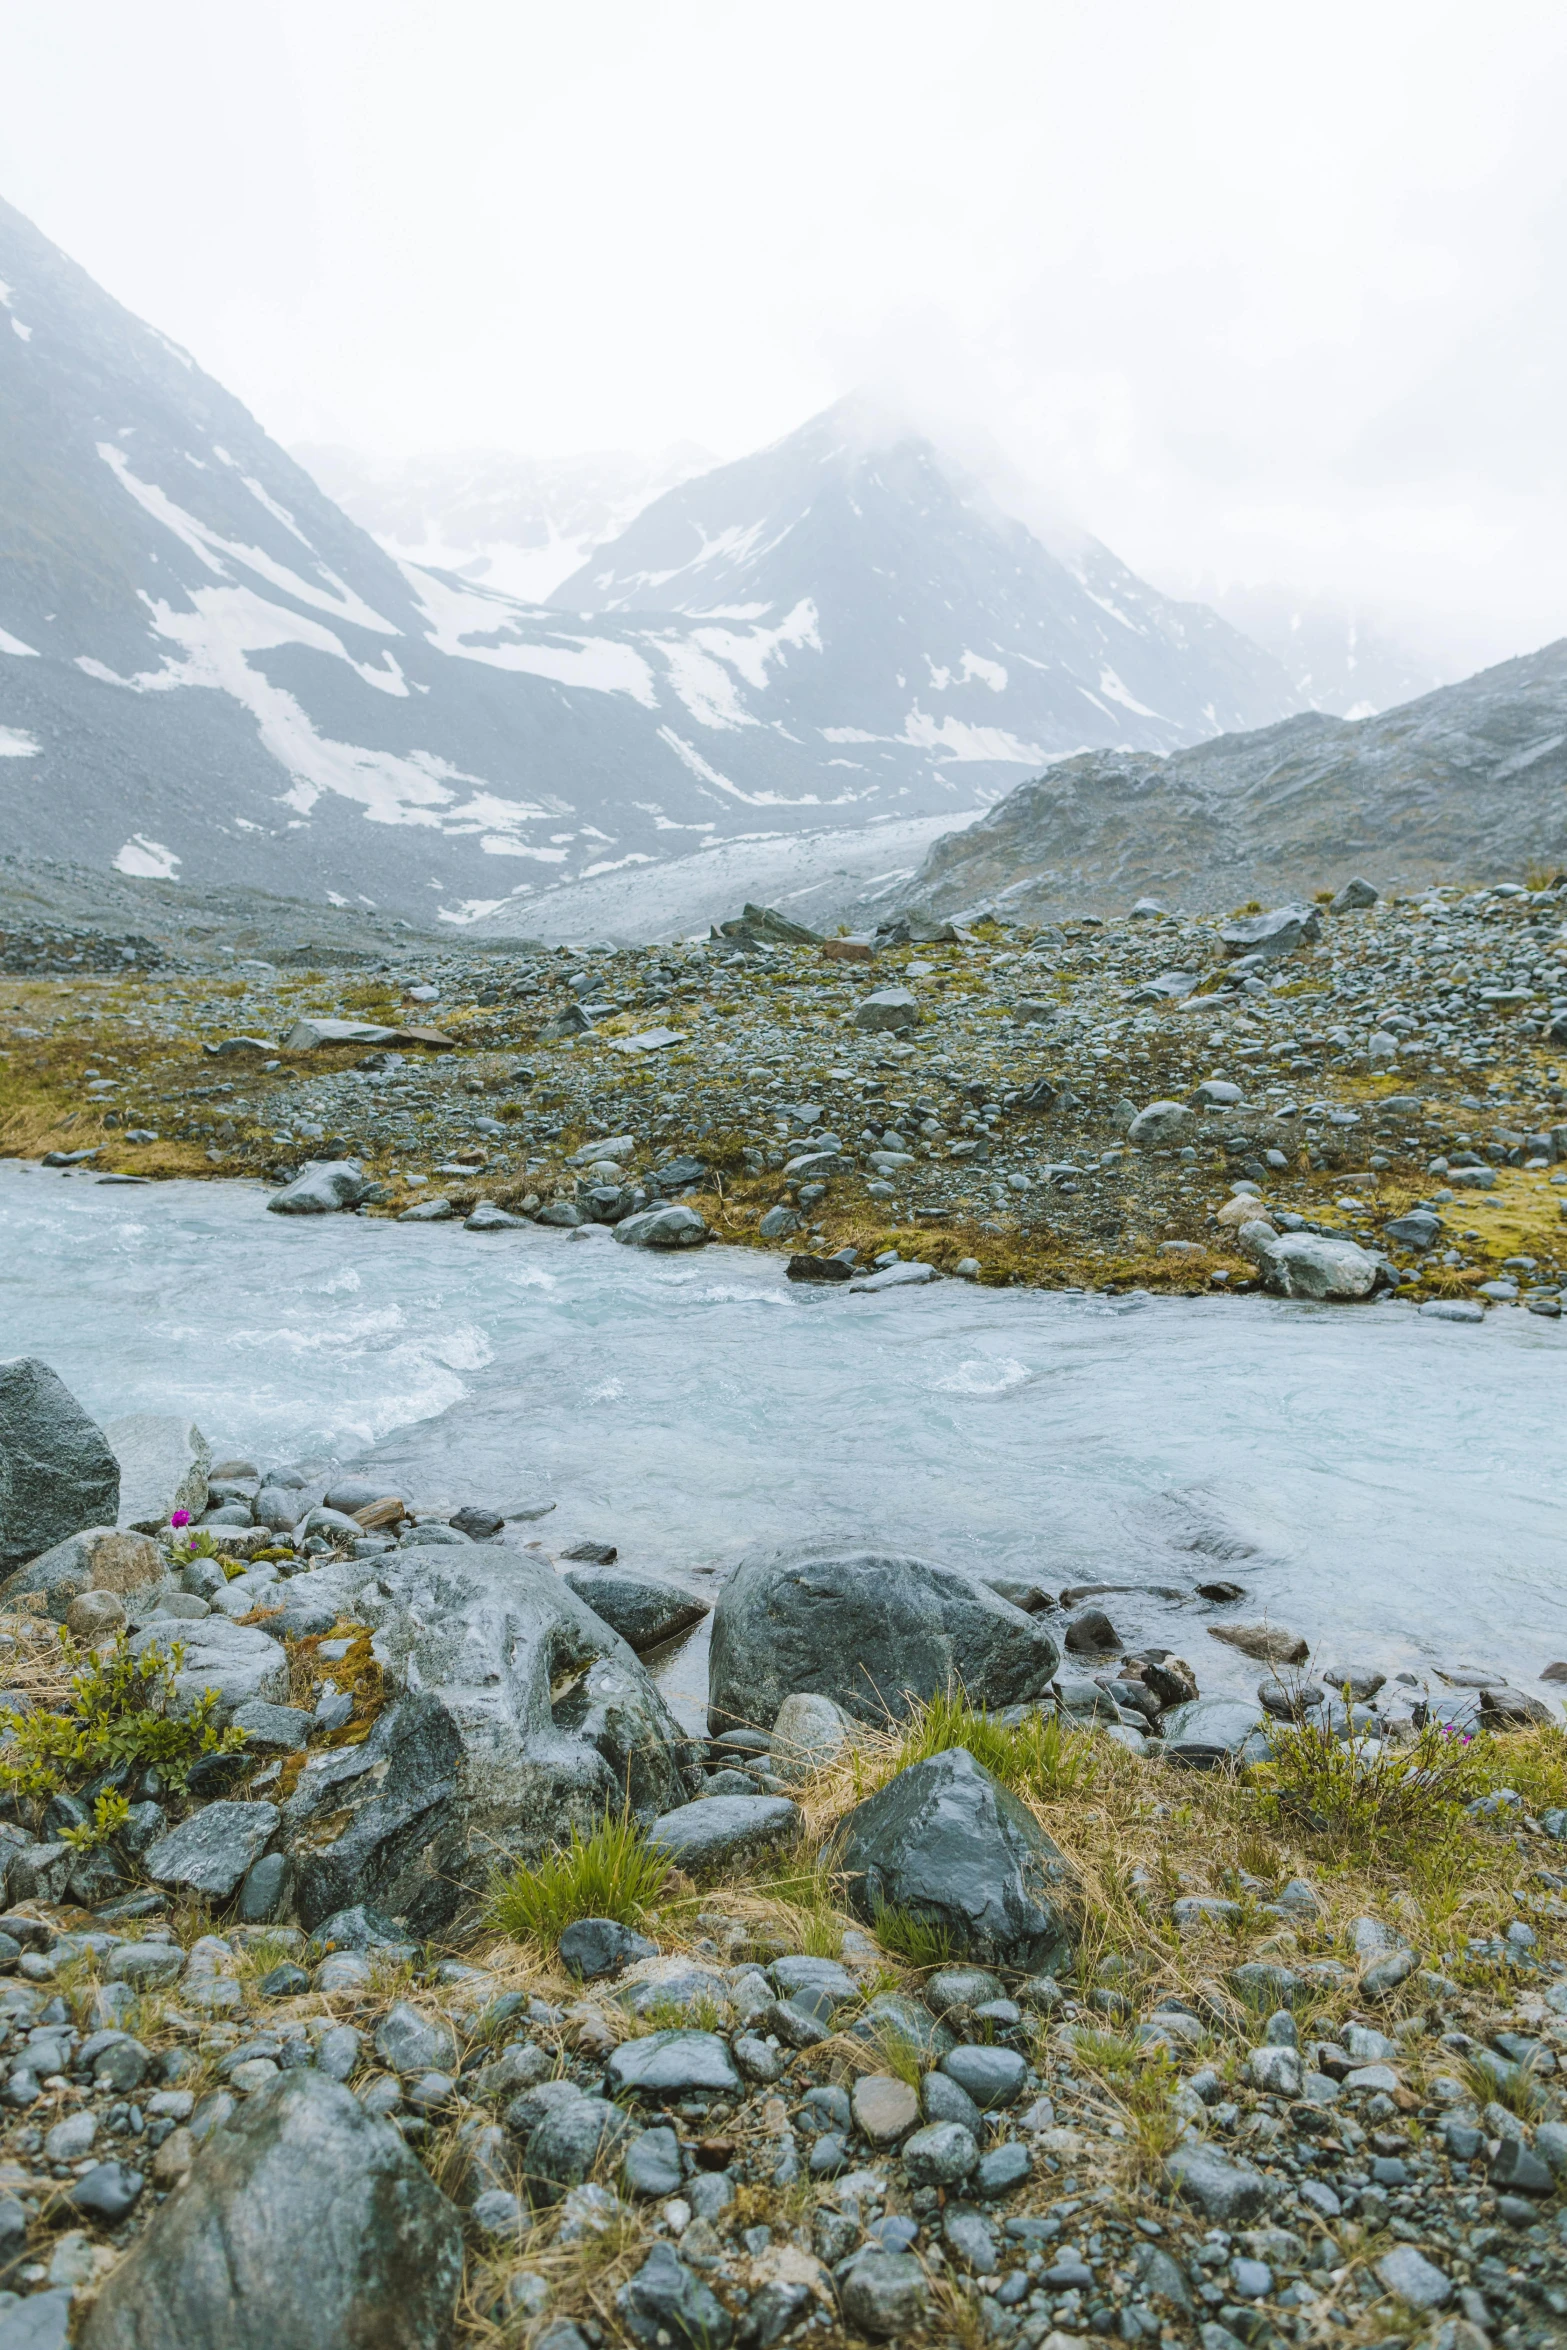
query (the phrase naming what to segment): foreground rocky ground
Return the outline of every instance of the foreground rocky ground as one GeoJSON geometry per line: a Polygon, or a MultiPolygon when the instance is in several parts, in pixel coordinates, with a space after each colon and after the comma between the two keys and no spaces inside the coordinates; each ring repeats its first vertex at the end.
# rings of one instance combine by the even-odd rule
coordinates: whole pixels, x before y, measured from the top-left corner
{"type": "Polygon", "coordinates": [[[97,931],[8,933],[0,1004],[5,1080],[0,1150],[77,1161],[76,1174],[296,1176],[309,1161],[355,1160],[370,1213],[468,1217],[475,1209],[615,1222],[654,1200],[684,1201],[716,1237],[824,1258],[851,1249],[862,1272],[878,1257],[996,1281],[1234,1291],[1255,1285],[1354,1296],[1372,1282],[1428,1304],[1519,1305],[1556,1317],[1567,1256],[1567,889],[1515,886],[1209,921],[1147,911],[1040,926],[896,926],[876,940],[810,942],[774,919],[738,919],[703,945],[607,952],[322,943],[319,966],[301,969],[293,933],[275,961],[195,940],[151,969],[97,931]],[[1283,1257],[1258,1233],[1243,1247],[1237,1188],[1260,1199],[1283,1257]],[[387,1034],[335,1037],[321,1022],[354,1021],[387,1034]],[[1364,1263],[1310,1244],[1347,1242],[1364,1263]]]}
{"type": "Polygon", "coordinates": [[[1184,1659],[1124,1648],[1092,1596],[975,1583],[940,1564],[864,1551],[754,1552],[728,1577],[714,1613],[706,1739],[672,1720],[640,1658],[698,1612],[687,1594],[588,1556],[557,1570],[478,1497],[451,1513],[274,1462],[217,1461],[187,1424],[139,1416],[99,1430],[42,1363],[1,1365],[0,2020],[0,2350],[338,2342],[761,2350],[778,2340],[1055,2347],[1083,2342],[1548,2344],[1567,2332],[1565,1871],[1567,1736],[1544,1703],[1463,1672],[1386,1678],[1368,1662],[1310,1659],[1287,1629],[1226,1619],[1229,1644],[1258,1661],[1257,1702],[1203,1698],[1184,1659]]]}

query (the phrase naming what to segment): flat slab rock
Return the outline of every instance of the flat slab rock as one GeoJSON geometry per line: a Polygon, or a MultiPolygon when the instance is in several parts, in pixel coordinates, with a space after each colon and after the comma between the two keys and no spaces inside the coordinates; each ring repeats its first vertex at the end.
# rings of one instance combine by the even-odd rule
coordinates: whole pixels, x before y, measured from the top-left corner
{"type": "Polygon", "coordinates": [[[649,1840],[683,1868],[708,1868],[747,1856],[798,1832],[802,1817],[795,1803],[784,1797],[733,1795],[701,1798],[657,1819],[649,1833],[649,1840]]]}
{"type": "Polygon", "coordinates": [[[587,1606],[634,1650],[645,1651],[701,1620],[710,1610],[711,1604],[663,1580],[612,1569],[607,1564],[587,1563],[574,1567],[562,1578],[587,1606]]]}
{"type": "Polygon", "coordinates": [[[732,2091],[739,2087],[739,2077],[724,2039],[714,2032],[676,2028],[656,2032],[624,2042],[611,2053],[606,2070],[606,2091],[612,2098],[627,2093],[652,2096],[700,2091],[732,2091]]]}

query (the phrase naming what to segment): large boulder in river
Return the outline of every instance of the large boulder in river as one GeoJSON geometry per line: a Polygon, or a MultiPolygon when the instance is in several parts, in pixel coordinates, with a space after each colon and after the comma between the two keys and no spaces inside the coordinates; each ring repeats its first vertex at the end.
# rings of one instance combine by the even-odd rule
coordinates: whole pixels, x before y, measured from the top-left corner
{"type": "Polygon", "coordinates": [[[119,1508],[120,1468],[103,1433],[48,1365],[34,1357],[0,1362],[0,1574],[12,1572],[80,1529],[115,1525],[119,1508]]]}
{"type": "Polygon", "coordinates": [[[710,1603],[662,1580],[591,1564],[571,1569],[563,1578],[578,1597],[635,1650],[644,1651],[690,1627],[709,1612],[710,1603]]]}
{"type": "Polygon", "coordinates": [[[716,1732],[739,1724],[770,1730],[785,1698],[800,1691],[828,1697],[851,1716],[870,1722],[906,1716],[914,1702],[960,1686],[974,1703],[996,1708],[1044,1697],[1060,1663],[1059,1645],[1044,1624],[949,1566],[903,1555],[804,1545],[748,1553],[724,1585],[714,1614],[709,1681],[709,1724],[716,1732]]]}
{"type": "Polygon", "coordinates": [[[1063,1901],[1072,1880],[1065,1859],[1026,1807],[961,1747],[944,1751],[906,1769],[849,1813],[841,1824],[837,1858],[855,1914],[872,1921],[885,1910],[900,1911],[944,1930],[953,1956],[1030,1972],[1053,1971],[1071,1957],[1074,1935],[1063,1901]]]}
{"type": "Polygon", "coordinates": [[[269,1211],[282,1214],[320,1214],[355,1208],[370,1197],[377,1187],[355,1161],[311,1162],[296,1179],[273,1194],[266,1204],[269,1211]]]}
{"type": "Polygon", "coordinates": [[[82,2327],[81,2350],[172,2350],[173,2345],[221,2345],[227,2350],[446,2350],[464,2267],[459,2214],[388,2122],[372,2117],[347,2089],[316,2070],[300,2068],[280,2073],[207,2139],[191,2172],[112,2271],[82,2327]]]}
{"type": "Polygon", "coordinates": [[[292,1859],[295,1908],[305,1926],[361,1901],[404,1920],[417,1936],[437,1932],[509,1857],[527,1863],[625,1805],[645,1824],[684,1804],[701,1783],[688,1740],[638,1658],[549,1567],[519,1552],[472,1545],[417,1548],[299,1578],[289,1590],[372,1624],[391,1698],[362,1744],[313,1752],[283,1812],[283,1839],[292,1859]]]}
{"type": "Polygon", "coordinates": [[[108,1422],[103,1431],[120,1465],[120,1526],[153,1535],[167,1527],[174,1510],[185,1510],[195,1518],[207,1508],[211,1447],[199,1428],[184,1416],[136,1413],[108,1422]]]}

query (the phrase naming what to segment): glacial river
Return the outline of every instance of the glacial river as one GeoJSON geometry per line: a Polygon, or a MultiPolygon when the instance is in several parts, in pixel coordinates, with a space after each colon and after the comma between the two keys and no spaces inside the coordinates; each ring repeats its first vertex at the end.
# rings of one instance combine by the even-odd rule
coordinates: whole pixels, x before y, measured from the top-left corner
{"type": "MultiPolygon", "coordinates": [[[[10,1163],[0,1165],[0,1354],[39,1354],[101,1419],[134,1410],[191,1413],[221,1456],[362,1468],[410,1497],[553,1508],[515,1532],[555,1554],[588,1537],[616,1543],[621,1559],[711,1593],[747,1546],[807,1536],[904,1549],[1059,1589],[1088,1582],[1139,1586],[1101,1601],[1131,1645],[1155,1639],[1192,1659],[1204,1689],[1254,1686],[1260,1670],[1206,1635],[1223,1616],[1193,1588],[1222,1575],[1246,1586],[1240,1614],[1303,1631],[1320,1663],[1499,1668],[1527,1689],[1566,1647],[1567,1327],[1505,1308],[1479,1328],[1422,1320],[1409,1306],[1323,1307],[1262,1300],[1065,1297],[943,1283],[873,1296],[790,1287],[779,1263],[725,1247],[669,1258],[537,1227],[490,1235],[340,1217],[280,1219],[255,1185],[173,1183],[123,1188],[10,1163]]],[[[694,1721],[705,1696],[705,1628],[657,1666],[679,1712],[694,1721]]]]}

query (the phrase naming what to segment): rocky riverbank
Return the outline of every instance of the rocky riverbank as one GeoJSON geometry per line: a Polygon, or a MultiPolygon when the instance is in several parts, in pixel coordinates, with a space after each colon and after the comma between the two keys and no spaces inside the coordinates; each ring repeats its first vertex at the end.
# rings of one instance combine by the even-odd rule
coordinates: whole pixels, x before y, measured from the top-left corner
{"type": "Polygon", "coordinates": [[[347,1474],[213,1455],[189,1423],[143,1415],[98,1429],[42,1363],[0,1370],[0,1638],[7,1708],[0,1745],[0,2266],[3,2350],[215,2340],[285,2350],[321,2341],[762,2350],[777,2340],[1066,2347],[1092,2337],[1199,2344],[1437,2340],[1450,2350],[1556,2342],[1567,2286],[1557,2188],[1567,2178],[1565,1874],[1567,1742],[1551,1708],[1476,1671],[1388,1675],[1241,1614],[1238,1586],[1213,1584],[1219,1636],[1258,1667],[1257,1701],[1204,1697],[1188,1660],[1120,1642],[1110,1592],[976,1581],[930,1560],[819,1548],[748,1554],[718,1588],[704,1738],[672,1721],[643,1659],[705,1611],[686,1594],[594,1554],[556,1560],[482,1496],[437,1512],[347,1474]]]}
{"type": "Polygon", "coordinates": [[[1122,917],[954,928],[902,916],[872,938],[822,940],[756,908],[694,945],[603,952],[410,945],[351,972],[240,958],[109,977],[85,964],[78,977],[11,977],[0,990],[6,1085],[0,1148],[90,1176],[259,1175],[281,1186],[312,1163],[353,1161],[348,1196],[371,1214],[618,1222],[657,1202],[688,1206],[716,1236],[823,1260],[853,1251],[853,1270],[921,1264],[990,1281],[1359,1297],[1387,1290],[1449,1310],[1513,1304],[1560,1315],[1567,1203],[1567,890],[1518,885],[1384,902],[1360,884],[1321,904],[1200,921],[1143,906],[1122,917]]]}

